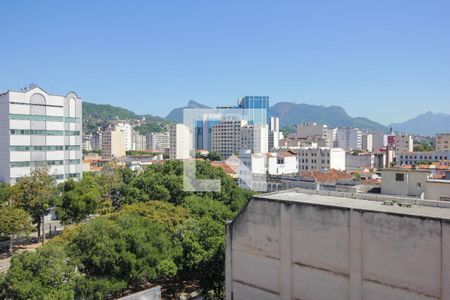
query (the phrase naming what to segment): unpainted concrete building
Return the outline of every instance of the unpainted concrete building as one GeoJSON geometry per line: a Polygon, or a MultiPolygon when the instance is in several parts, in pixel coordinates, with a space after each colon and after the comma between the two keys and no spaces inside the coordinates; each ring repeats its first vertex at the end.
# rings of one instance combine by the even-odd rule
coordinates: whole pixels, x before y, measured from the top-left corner
{"type": "Polygon", "coordinates": [[[450,203],[437,201],[388,197],[379,195],[292,190],[254,197],[227,227],[226,268],[226,300],[265,299],[339,300],[343,299],[360,300],[415,300],[450,299],[450,203]],[[389,205],[396,199],[401,205],[389,205]],[[402,205],[408,200],[408,205],[402,205]]]}

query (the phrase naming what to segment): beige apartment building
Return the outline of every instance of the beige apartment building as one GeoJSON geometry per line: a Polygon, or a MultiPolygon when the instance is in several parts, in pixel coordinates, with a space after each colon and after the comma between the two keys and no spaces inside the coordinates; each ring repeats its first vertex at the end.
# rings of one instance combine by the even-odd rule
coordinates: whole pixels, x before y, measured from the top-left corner
{"type": "Polygon", "coordinates": [[[441,134],[437,134],[435,140],[435,150],[438,151],[450,151],[450,133],[443,133],[441,134]]]}
{"type": "Polygon", "coordinates": [[[123,129],[119,126],[111,125],[102,132],[102,143],[101,147],[102,151],[102,158],[106,159],[125,156],[126,154],[126,146],[125,133],[123,129]]]}

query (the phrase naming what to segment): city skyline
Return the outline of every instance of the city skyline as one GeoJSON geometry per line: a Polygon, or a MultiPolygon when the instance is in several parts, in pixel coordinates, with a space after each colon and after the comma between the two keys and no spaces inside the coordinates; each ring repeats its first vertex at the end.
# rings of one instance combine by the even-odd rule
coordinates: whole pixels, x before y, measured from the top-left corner
{"type": "Polygon", "coordinates": [[[7,12],[0,21],[5,46],[0,51],[3,71],[0,77],[0,90],[17,89],[34,82],[56,94],[75,89],[86,101],[124,107],[136,112],[164,116],[173,108],[184,106],[189,99],[211,106],[228,104],[241,95],[269,95],[273,104],[284,101],[309,104],[342,106],[352,116],[364,116],[383,124],[404,121],[427,111],[450,113],[448,81],[450,77],[450,27],[447,18],[450,4],[444,1],[428,3],[416,1],[380,2],[369,4],[355,1],[310,3],[289,1],[281,4],[267,1],[214,3],[206,2],[151,3],[137,2],[130,4],[102,2],[69,4],[51,2],[29,3],[24,6],[22,1],[0,5],[1,10],[7,12]]]}

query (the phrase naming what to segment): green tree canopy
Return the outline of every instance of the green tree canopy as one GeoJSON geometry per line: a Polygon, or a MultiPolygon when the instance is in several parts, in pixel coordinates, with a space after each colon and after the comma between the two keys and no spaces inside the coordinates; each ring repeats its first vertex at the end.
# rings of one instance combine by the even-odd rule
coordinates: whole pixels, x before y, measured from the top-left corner
{"type": "Polygon", "coordinates": [[[72,179],[67,180],[60,185],[61,196],[57,204],[56,213],[58,217],[64,224],[77,223],[81,221],[91,214],[95,213],[100,204],[100,188],[91,176],[85,176],[78,182],[76,182],[72,179]]]}
{"type": "MultiPolygon", "coordinates": [[[[31,171],[31,175],[22,177],[18,182],[9,189],[9,198],[12,204],[19,206],[29,212],[33,219],[33,221],[37,226],[39,235],[40,229],[40,224],[44,225],[44,217],[49,211],[50,207],[54,204],[57,193],[56,183],[55,178],[51,176],[46,168],[37,168],[31,171]]],[[[43,234],[43,243],[45,240],[45,234],[43,234]]]]}
{"type": "Polygon", "coordinates": [[[24,210],[18,207],[7,205],[0,208],[0,234],[6,236],[10,236],[9,249],[10,253],[12,253],[13,241],[16,236],[22,234],[28,235],[32,230],[32,220],[30,215],[24,210]]]}
{"type": "Polygon", "coordinates": [[[118,280],[136,288],[141,284],[155,279],[160,275],[174,276],[177,270],[173,258],[178,252],[169,235],[162,226],[143,217],[132,214],[123,214],[114,220],[103,217],[99,217],[80,227],[78,234],[74,237],[69,247],[71,254],[80,261],[80,269],[83,273],[92,278],[118,280]],[[169,274],[161,274],[161,268],[169,274]],[[166,266],[171,265],[171,270],[166,266]]]}
{"type": "Polygon", "coordinates": [[[29,252],[13,257],[11,262],[11,266],[6,275],[2,284],[2,288],[8,299],[34,299],[38,300],[43,299],[74,299],[75,293],[76,280],[80,275],[77,271],[76,263],[68,256],[62,247],[54,245],[50,243],[40,248],[35,252],[29,252]]]}

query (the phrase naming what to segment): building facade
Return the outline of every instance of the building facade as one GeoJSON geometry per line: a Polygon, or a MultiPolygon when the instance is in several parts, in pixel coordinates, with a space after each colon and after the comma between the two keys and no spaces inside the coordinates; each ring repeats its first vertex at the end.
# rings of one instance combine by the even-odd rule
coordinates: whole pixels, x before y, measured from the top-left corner
{"type": "Polygon", "coordinates": [[[345,150],[338,148],[314,147],[307,147],[298,149],[298,156],[299,170],[301,171],[308,170],[306,171],[318,170],[320,171],[332,169],[339,170],[345,170],[345,160],[346,162],[345,150]]]}
{"type": "Polygon", "coordinates": [[[373,150],[373,135],[369,133],[368,134],[364,134],[362,135],[362,139],[361,150],[368,151],[368,152],[372,152],[373,150]]]}
{"type": "Polygon", "coordinates": [[[269,98],[268,96],[246,96],[241,98],[238,102],[238,108],[244,109],[244,114],[246,115],[246,119],[250,125],[267,125],[268,120],[269,98]]]}
{"type": "Polygon", "coordinates": [[[327,134],[327,129],[328,129],[327,125],[320,124],[314,123],[303,123],[298,125],[297,126],[297,138],[319,137],[325,137],[327,134]]]}
{"type": "Polygon", "coordinates": [[[360,130],[356,128],[338,128],[337,133],[337,147],[348,150],[361,150],[362,148],[362,135],[361,130],[360,130]]]}
{"type": "Polygon", "coordinates": [[[435,150],[438,151],[450,151],[450,133],[443,133],[441,134],[437,134],[435,140],[435,150]]]}
{"type": "Polygon", "coordinates": [[[191,158],[191,152],[193,148],[193,142],[192,133],[189,127],[183,124],[171,124],[169,127],[170,144],[169,157],[171,159],[187,159],[191,158]]]}
{"type": "Polygon", "coordinates": [[[395,145],[396,151],[403,152],[412,152],[413,150],[413,138],[411,135],[405,134],[397,134],[396,137],[395,141],[395,145]]]}
{"type": "Polygon", "coordinates": [[[442,151],[420,152],[416,152],[396,152],[396,162],[400,165],[416,165],[422,162],[435,162],[443,160],[448,160],[450,157],[450,151],[442,151]]]}
{"type": "Polygon", "coordinates": [[[382,205],[385,201],[392,202],[395,198],[379,196],[379,200],[370,195],[338,192],[323,192],[299,190],[283,192],[255,196],[227,226],[225,258],[225,296],[226,300],[239,299],[266,299],[377,300],[444,300],[450,298],[450,210],[447,202],[432,203],[418,200],[416,208],[382,205]]]}
{"type": "Polygon", "coordinates": [[[219,124],[212,126],[212,148],[211,150],[220,154],[225,158],[240,152],[242,144],[241,137],[241,131],[243,126],[247,125],[247,121],[243,120],[238,120],[234,121],[224,121],[219,124]]]}
{"type": "Polygon", "coordinates": [[[268,142],[268,125],[245,125],[241,127],[241,146],[239,150],[250,150],[254,153],[266,153],[269,151],[268,142]]]}
{"type": "Polygon", "coordinates": [[[36,86],[31,86],[20,91],[8,91],[0,95],[0,181],[7,182],[14,184],[20,177],[29,175],[34,168],[41,166],[48,167],[50,173],[59,181],[69,178],[82,178],[82,101],[75,93],[71,92],[64,96],[53,95],[36,86]]]}
{"type": "Polygon", "coordinates": [[[111,124],[102,130],[102,146],[101,150],[103,159],[108,159],[122,157],[126,155],[126,142],[125,133],[122,127],[115,124],[111,124]]]}
{"type": "Polygon", "coordinates": [[[170,147],[170,136],[169,131],[165,131],[167,132],[153,132],[149,134],[146,136],[147,144],[147,149],[152,150],[162,150],[169,149],[170,147]]]}

